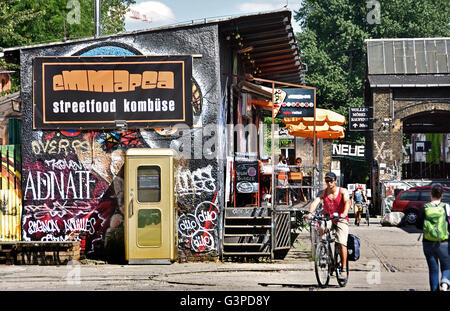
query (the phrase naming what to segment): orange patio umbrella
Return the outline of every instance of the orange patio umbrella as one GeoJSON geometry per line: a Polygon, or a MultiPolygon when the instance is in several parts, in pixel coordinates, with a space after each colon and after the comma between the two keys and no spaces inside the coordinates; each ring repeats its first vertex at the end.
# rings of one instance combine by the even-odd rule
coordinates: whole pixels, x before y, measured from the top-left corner
{"type": "MultiPolygon", "coordinates": [[[[321,126],[325,124],[325,123],[331,126],[336,125],[343,125],[346,121],[344,116],[338,113],[334,112],[330,110],[320,108],[316,108],[316,126],[321,126]]],[[[307,126],[311,126],[314,125],[314,117],[291,117],[289,118],[284,118],[283,120],[285,124],[293,124],[298,125],[302,123],[307,126]]]]}
{"type": "MultiPolygon", "coordinates": [[[[316,138],[328,139],[332,139],[343,138],[345,137],[344,130],[345,130],[342,126],[338,125],[329,125],[325,123],[322,125],[316,126],[316,138]]],[[[290,135],[298,137],[309,138],[314,138],[314,126],[308,126],[302,123],[298,124],[300,125],[288,124],[286,126],[290,135]]]]}

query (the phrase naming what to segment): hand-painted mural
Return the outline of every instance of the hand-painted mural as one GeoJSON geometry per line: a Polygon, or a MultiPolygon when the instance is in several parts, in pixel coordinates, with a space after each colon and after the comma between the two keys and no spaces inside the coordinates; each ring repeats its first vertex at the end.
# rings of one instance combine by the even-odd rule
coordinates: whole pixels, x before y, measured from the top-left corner
{"type": "MultiPolygon", "coordinates": [[[[178,175],[178,229],[179,257],[203,256],[207,254],[216,255],[218,248],[218,234],[220,218],[219,199],[221,191],[218,180],[218,159],[205,161],[202,157],[193,157],[197,144],[202,146],[207,139],[197,127],[201,126],[206,115],[209,123],[215,121],[214,92],[210,93],[207,107],[203,107],[202,85],[193,79],[192,101],[193,105],[194,128],[181,129],[151,129],[131,130],[127,129],[110,131],[93,130],[30,131],[30,116],[26,117],[24,133],[31,133],[22,143],[26,154],[23,159],[23,191],[24,203],[22,223],[23,240],[63,241],[68,240],[78,240],[85,244],[86,256],[107,255],[111,245],[119,249],[119,257],[123,251],[124,179],[124,165],[125,151],[130,148],[171,148],[175,149],[188,141],[190,150],[182,154],[178,175]]],[[[74,54],[79,56],[112,55],[136,55],[140,52],[122,43],[117,46],[105,44],[96,48],[85,48],[74,54]]],[[[28,113],[31,114],[31,109],[27,108],[28,113]]]]}
{"type": "Polygon", "coordinates": [[[20,226],[22,211],[22,194],[20,182],[21,178],[20,169],[21,169],[20,156],[20,145],[2,145],[0,149],[1,158],[0,181],[0,241],[14,241],[21,240],[20,226]]]}
{"type": "Polygon", "coordinates": [[[121,132],[73,131],[55,131],[41,133],[36,140],[31,141],[32,152],[38,161],[24,160],[24,199],[26,203],[24,207],[23,234],[25,240],[80,240],[85,236],[86,250],[88,254],[94,252],[96,245],[100,247],[106,238],[105,233],[117,228],[123,221],[123,176],[124,150],[128,148],[142,145],[136,132],[126,131],[121,132]]]}

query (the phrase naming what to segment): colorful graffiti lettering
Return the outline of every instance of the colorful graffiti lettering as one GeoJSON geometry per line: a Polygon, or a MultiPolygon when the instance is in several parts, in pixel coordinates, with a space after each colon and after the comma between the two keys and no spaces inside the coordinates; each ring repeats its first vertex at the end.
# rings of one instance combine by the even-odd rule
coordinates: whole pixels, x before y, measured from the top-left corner
{"type": "Polygon", "coordinates": [[[21,175],[20,170],[21,166],[20,157],[20,145],[5,145],[0,146],[1,160],[0,184],[1,182],[0,199],[0,241],[12,241],[21,239],[21,232],[20,227],[22,211],[21,175]]]}

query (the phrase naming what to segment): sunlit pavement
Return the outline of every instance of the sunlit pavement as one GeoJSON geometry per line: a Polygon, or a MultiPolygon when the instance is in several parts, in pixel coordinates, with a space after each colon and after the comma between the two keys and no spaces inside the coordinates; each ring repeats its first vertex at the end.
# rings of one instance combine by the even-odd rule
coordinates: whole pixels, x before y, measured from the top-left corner
{"type": "Polygon", "coordinates": [[[307,231],[300,232],[287,256],[282,260],[267,261],[256,263],[210,262],[176,263],[169,265],[113,265],[91,262],[87,264],[74,264],[66,266],[0,266],[0,290],[60,290],[78,291],[93,290],[107,291],[112,290],[153,290],[176,291],[186,290],[197,291],[353,291],[428,291],[428,272],[417,230],[413,227],[382,227],[377,218],[372,218],[368,227],[363,219],[359,227],[354,226],[351,219],[350,232],[361,238],[361,258],[355,262],[350,262],[349,282],[345,288],[339,288],[335,276],[331,277],[329,287],[324,289],[318,287],[314,272],[314,266],[310,258],[310,248],[309,235],[307,231]]]}

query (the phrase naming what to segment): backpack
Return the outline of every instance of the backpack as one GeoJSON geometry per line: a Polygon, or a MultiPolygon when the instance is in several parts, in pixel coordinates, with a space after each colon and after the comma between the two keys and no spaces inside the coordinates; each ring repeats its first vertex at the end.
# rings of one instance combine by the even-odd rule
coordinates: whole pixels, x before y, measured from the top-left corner
{"type": "Polygon", "coordinates": [[[355,190],[354,195],[355,201],[356,203],[360,203],[364,201],[363,195],[362,195],[361,191],[359,191],[355,190]]]}
{"type": "Polygon", "coordinates": [[[431,241],[443,241],[448,239],[448,225],[446,211],[446,204],[441,202],[440,204],[436,206],[429,203],[425,203],[425,218],[423,228],[423,234],[425,239],[431,241]]]}
{"type": "Polygon", "coordinates": [[[360,255],[360,239],[356,236],[352,234],[349,234],[348,237],[347,244],[348,260],[351,261],[356,261],[359,259],[360,255]]]}

